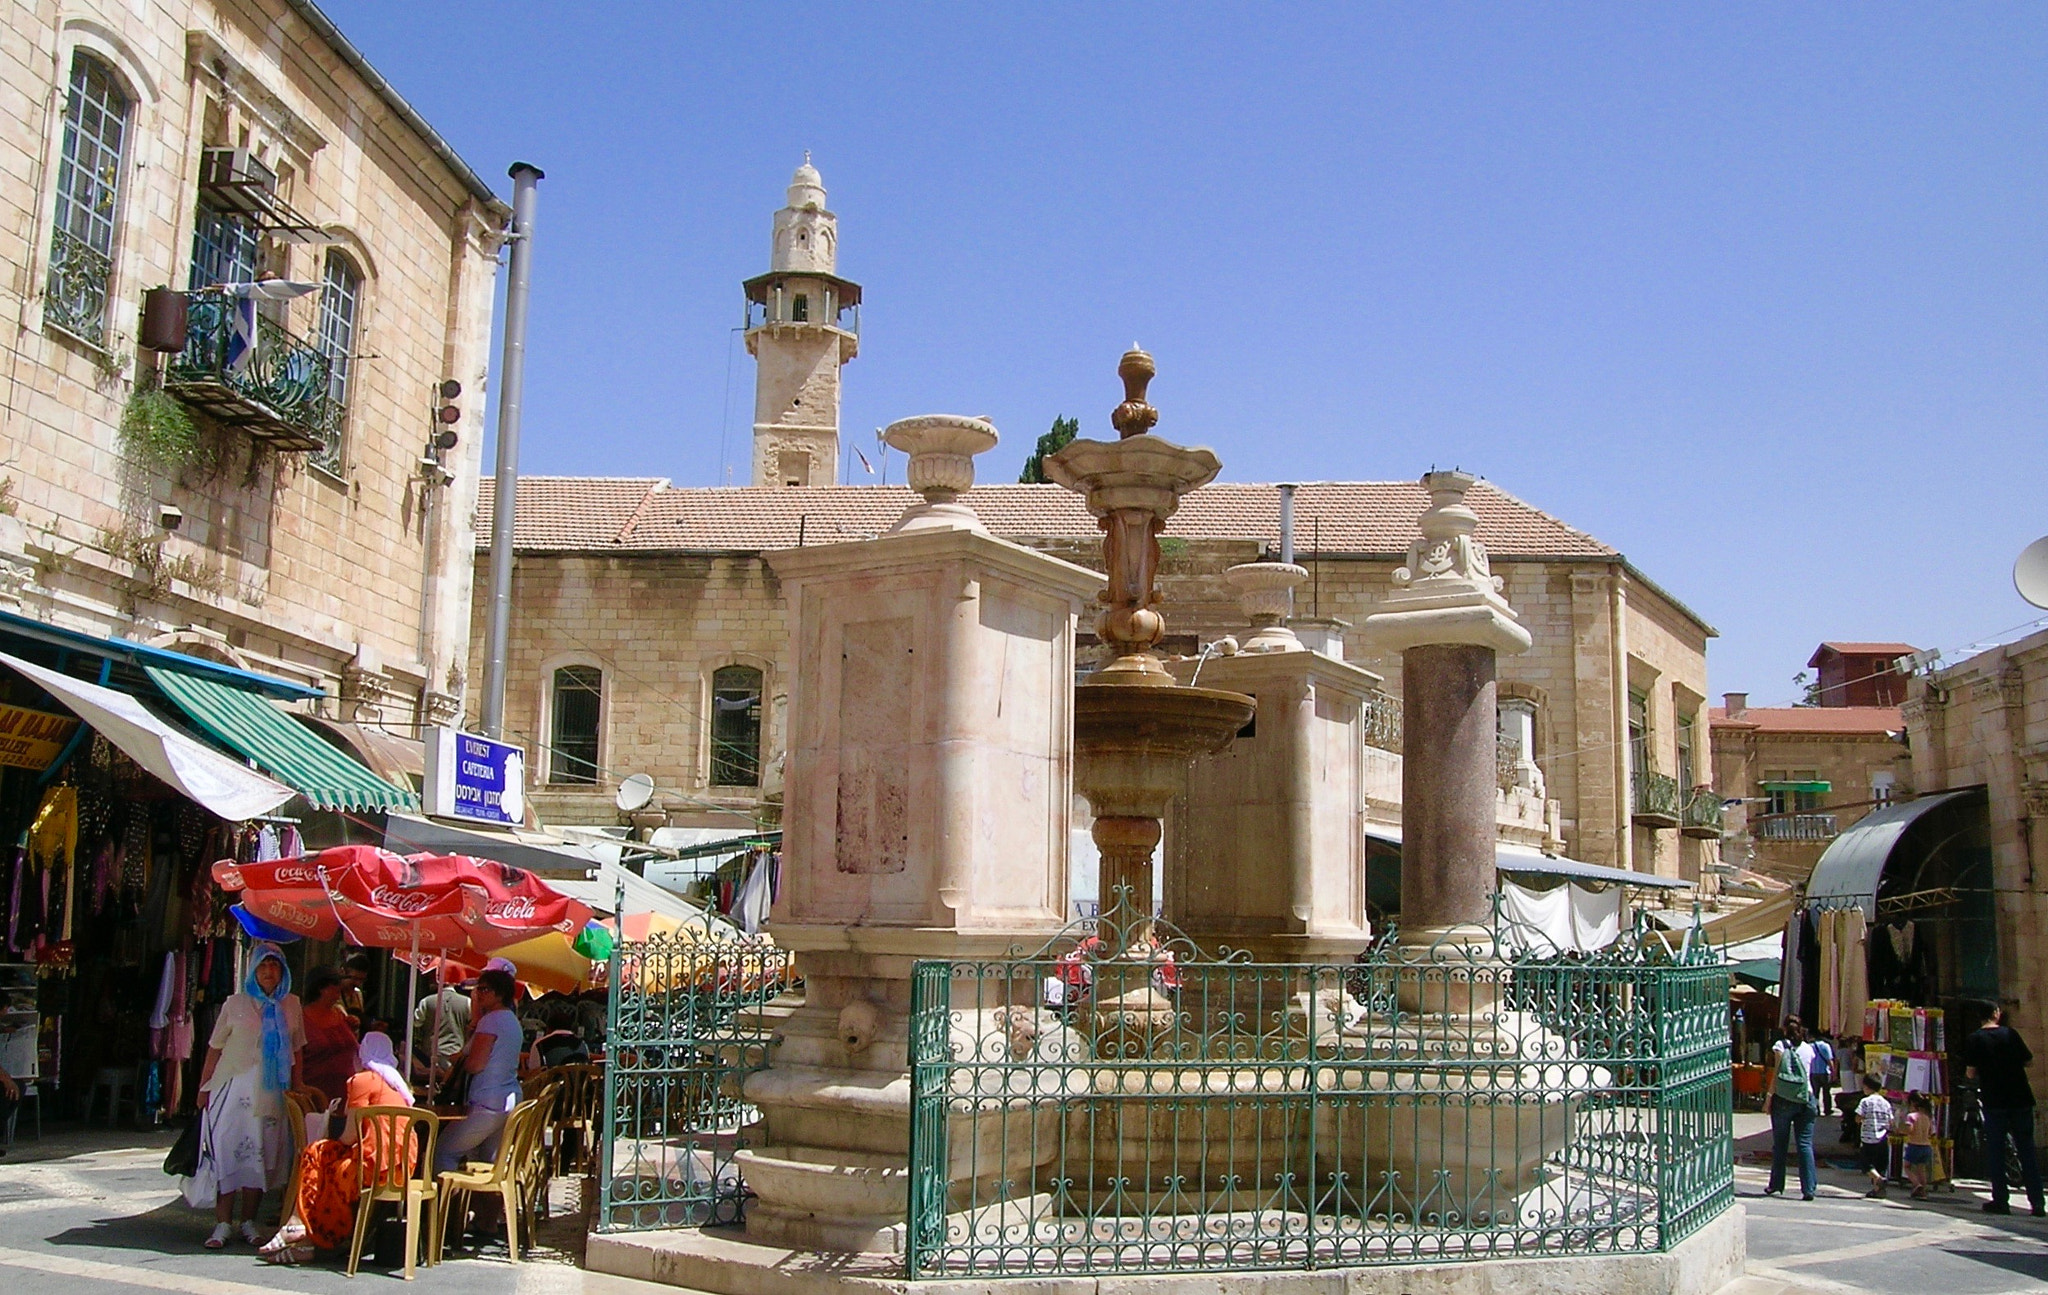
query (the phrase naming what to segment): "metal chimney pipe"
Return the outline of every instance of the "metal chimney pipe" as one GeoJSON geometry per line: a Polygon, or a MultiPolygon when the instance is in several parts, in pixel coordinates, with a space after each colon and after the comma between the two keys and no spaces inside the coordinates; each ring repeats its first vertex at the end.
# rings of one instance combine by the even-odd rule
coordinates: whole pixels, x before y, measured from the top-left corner
{"type": "Polygon", "coordinates": [[[544,172],[528,163],[517,162],[508,170],[514,184],[511,248],[502,355],[499,377],[495,487],[482,725],[487,736],[502,739],[503,733],[519,447],[534,218],[538,183],[544,172]]]}
{"type": "MultiPolygon", "coordinates": [[[[1290,564],[1294,563],[1294,497],[1296,486],[1292,483],[1283,483],[1278,486],[1279,498],[1280,562],[1290,564]]],[[[1288,589],[1288,617],[1292,619],[1294,598],[1294,590],[1288,589]]]]}

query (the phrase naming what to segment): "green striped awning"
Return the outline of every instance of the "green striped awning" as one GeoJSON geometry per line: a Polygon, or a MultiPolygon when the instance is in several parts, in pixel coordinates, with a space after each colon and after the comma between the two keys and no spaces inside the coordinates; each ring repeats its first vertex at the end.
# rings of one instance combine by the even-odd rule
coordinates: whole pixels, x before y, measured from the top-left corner
{"type": "Polygon", "coordinates": [[[418,810],[417,796],[389,783],[320,738],[260,695],[181,672],[145,665],[147,676],[206,734],[253,761],[259,768],[302,794],[314,807],[330,810],[418,810]]]}

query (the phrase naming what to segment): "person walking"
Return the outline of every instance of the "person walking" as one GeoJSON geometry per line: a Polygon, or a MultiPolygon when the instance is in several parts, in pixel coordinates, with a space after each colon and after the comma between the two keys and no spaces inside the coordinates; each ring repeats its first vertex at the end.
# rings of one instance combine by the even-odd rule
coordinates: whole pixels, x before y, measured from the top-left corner
{"type": "Polygon", "coordinates": [[[292,1152],[283,1099],[287,1091],[298,1088],[300,1059],[305,1039],[301,1004],[291,992],[290,975],[281,950],[272,943],[256,944],[239,992],[223,1002],[211,1036],[196,1101],[203,1123],[198,1168],[183,1188],[187,1201],[194,1206],[214,1205],[216,1225],[205,1242],[207,1249],[222,1250],[234,1234],[235,1206],[240,1205],[239,1238],[252,1246],[258,1244],[254,1218],[265,1190],[282,1186],[292,1152]]]}
{"type": "Polygon", "coordinates": [[[1811,1084],[1814,1104],[1819,1115],[1834,1115],[1834,1098],[1837,1070],[1837,1055],[1829,1034],[1823,1031],[1817,1034],[1812,1041],[1814,1056],[1811,1084]]]}
{"type": "Polygon", "coordinates": [[[1856,1109],[1861,1154],[1860,1163],[1873,1184],[1866,1197],[1885,1199],[1891,1166],[1890,1132],[1895,1116],[1894,1109],[1882,1090],[1882,1081],[1878,1076],[1866,1074],[1862,1080],[1863,1096],[1856,1109]]]}
{"type": "Polygon", "coordinates": [[[2033,1057],[2019,1033],[2007,1023],[2010,1005],[1993,1007],[1984,1025],[1966,1038],[1964,1052],[1968,1075],[1976,1082],[1983,1108],[1987,1166],[1992,1195],[1982,1208],[1985,1213],[2004,1215],[2010,1213],[2005,1146],[2009,1137],[2015,1148],[2033,1216],[2048,1217],[2034,1142],[2034,1098],[2026,1071],[2033,1057]]]}
{"type": "Polygon", "coordinates": [[[1774,1068],[1772,1083],[1765,1097],[1766,1111],[1771,1117],[1773,1138],[1772,1166],[1765,1195],[1776,1195],[1784,1191],[1788,1153],[1796,1146],[1803,1200],[1814,1200],[1816,1189],[1816,1167],[1813,1143],[1815,1116],[1811,1078],[1813,1067],[1813,1047],[1806,1039],[1802,1021],[1796,1015],[1786,1019],[1784,1036],[1773,1044],[1774,1068]]]}

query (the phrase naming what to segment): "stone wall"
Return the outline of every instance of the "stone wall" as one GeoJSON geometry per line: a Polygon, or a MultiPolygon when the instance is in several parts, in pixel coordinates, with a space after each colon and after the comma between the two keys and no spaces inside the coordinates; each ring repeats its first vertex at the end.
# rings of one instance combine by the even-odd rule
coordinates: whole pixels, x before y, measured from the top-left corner
{"type": "Polygon", "coordinates": [[[2048,809],[2048,631],[2043,631],[1912,682],[1904,709],[1911,744],[1914,788],[1921,793],[1978,786],[1986,789],[1997,924],[1997,968],[2003,996],[2015,1002],[2013,1023],[2034,1046],[2033,1084],[2037,1094],[2048,1093],[2048,1008],[2043,989],[2048,981],[2048,809]]]}
{"type": "MultiPolygon", "coordinates": [[[[0,603],[77,629],[171,642],[341,692],[345,673],[355,678],[351,693],[389,722],[409,723],[424,691],[448,713],[465,680],[473,521],[499,205],[484,201],[282,0],[188,4],[20,6],[0,47],[1,264],[0,325],[14,341],[0,400],[0,451],[12,489],[13,523],[0,528],[0,603]],[[247,432],[199,421],[212,466],[156,469],[130,452],[116,431],[139,374],[156,360],[135,345],[141,295],[147,287],[188,285],[201,150],[217,143],[250,146],[280,172],[282,196],[327,232],[363,275],[344,450],[336,472],[260,448],[247,432]],[[70,67],[81,49],[107,64],[133,100],[121,180],[106,334],[98,347],[64,332],[46,311],[57,173],[70,67]],[[452,376],[465,386],[450,486],[423,486],[418,461],[434,426],[434,384],[452,376]],[[183,525],[167,536],[158,522],[164,504],[183,510],[183,525]]],[[[288,278],[321,281],[327,247],[277,243],[265,251],[265,266],[288,278]]],[[[286,325],[302,338],[315,334],[319,295],[289,305],[286,325]]]]}

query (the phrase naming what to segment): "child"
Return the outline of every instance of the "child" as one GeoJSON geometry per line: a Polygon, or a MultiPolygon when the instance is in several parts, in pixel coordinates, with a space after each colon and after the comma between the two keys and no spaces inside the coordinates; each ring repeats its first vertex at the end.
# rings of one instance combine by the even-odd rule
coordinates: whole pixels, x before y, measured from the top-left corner
{"type": "Polygon", "coordinates": [[[1873,1185],[1865,1196],[1884,1200],[1891,1164],[1889,1133],[1894,1120],[1894,1110],[1882,1090],[1882,1080],[1875,1074],[1865,1074],[1862,1083],[1864,1094],[1856,1109],[1861,1145],[1862,1163],[1873,1185]]]}
{"type": "Polygon", "coordinates": [[[1933,1113],[1931,1100],[1923,1094],[1916,1092],[1908,1096],[1908,1111],[1903,1122],[1905,1145],[1903,1156],[1906,1174],[1912,1186],[1913,1199],[1924,1199],[1928,1197],[1933,1158],[1933,1113]]]}

